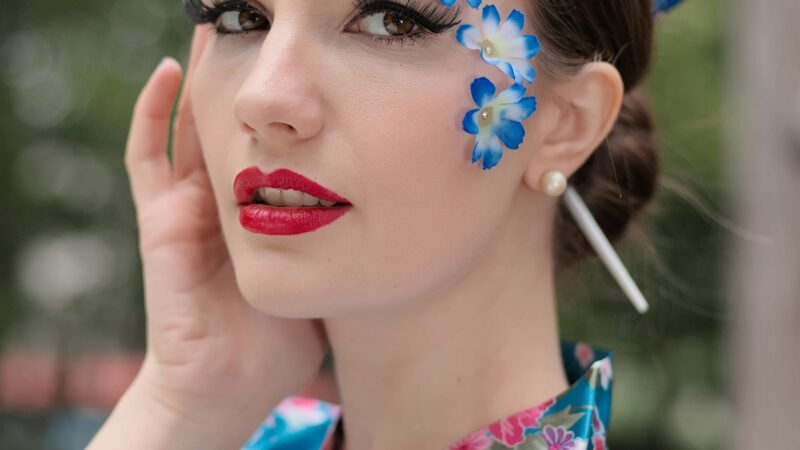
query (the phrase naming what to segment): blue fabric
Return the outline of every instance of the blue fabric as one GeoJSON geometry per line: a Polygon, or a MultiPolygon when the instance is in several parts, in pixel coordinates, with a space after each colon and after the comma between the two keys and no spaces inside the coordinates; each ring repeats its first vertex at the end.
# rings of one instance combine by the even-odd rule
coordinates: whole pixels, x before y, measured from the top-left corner
{"type": "MultiPolygon", "coordinates": [[[[540,404],[502,419],[470,434],[452,445],[446,450],[538,450],[555,448],[569,450],[607,450],[606,433],[610,420],[613,371],[611,352],[581,342],[561,341],[561,352],[565,372],[571,386],[563,392],[540,404]]],[[[242,450],[331,450],[333,446],[333,436],[335,428],[341,418],[341,407],[321,400],[298,397],[291,397],[284,400],[262,424],[242,450]]]]}

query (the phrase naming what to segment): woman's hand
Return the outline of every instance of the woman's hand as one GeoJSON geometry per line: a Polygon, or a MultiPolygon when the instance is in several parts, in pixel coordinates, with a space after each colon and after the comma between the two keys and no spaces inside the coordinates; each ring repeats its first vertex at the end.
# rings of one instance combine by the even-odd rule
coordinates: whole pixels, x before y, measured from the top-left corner
{"type": "Polygon", "coordinates": [[[135,108],[125,159],[137,212],[143,266],[147,323],[147,348],[144,364],[131,389],[137,396],[144,395],[180,420],[207,426],[207,432],[217,434],[234,428],[241,429],[239,439],[246,439],[280,399],[301,389],[316,378],[327,344],[321,324],[306,320],[278,319],[255,310],[243,298],[237,286],[231,262],[221,232],[217,209],[192,117],[189,90],[193,68],[202,53],[208,32],[200,27],[195,34],[189,68],[173,131],[173,164],[167,157],[170,117],[181,83],[181,68],[174,60],[166,59],[157,68],[140,95],[135,108]]]}

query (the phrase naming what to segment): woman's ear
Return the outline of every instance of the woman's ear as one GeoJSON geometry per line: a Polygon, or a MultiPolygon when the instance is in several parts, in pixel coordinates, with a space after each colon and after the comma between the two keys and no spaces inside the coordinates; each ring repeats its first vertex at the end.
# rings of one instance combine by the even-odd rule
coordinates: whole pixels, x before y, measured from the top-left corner
{"type": "Polygon", "coordinates": [[[550,111],[543,127],[538,129],[541,145],[530,161],[525,173],[525,183],[535,191],[542,191],[541,181],[544,174],[552,170],[560,171],[568,177],[578,170],[607,136],[617,120],[625,93],[622,78],[615,66],[605,62],[586,63],[577,74],[562,81],[555,81],[546,91],[546,100],[550,111]]]}

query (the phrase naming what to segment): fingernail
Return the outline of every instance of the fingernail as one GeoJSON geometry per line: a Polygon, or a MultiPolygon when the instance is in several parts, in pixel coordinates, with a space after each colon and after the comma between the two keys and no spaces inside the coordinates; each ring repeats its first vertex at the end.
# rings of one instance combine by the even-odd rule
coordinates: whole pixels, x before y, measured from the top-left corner
{"type": "Polygon", "coordinates": [[[161,68],[162,66],[170,60],[172,60],[172,58],[167,56],[168,57],[163,57],[159,64],[158,63],[157,69],[161,68]]]}

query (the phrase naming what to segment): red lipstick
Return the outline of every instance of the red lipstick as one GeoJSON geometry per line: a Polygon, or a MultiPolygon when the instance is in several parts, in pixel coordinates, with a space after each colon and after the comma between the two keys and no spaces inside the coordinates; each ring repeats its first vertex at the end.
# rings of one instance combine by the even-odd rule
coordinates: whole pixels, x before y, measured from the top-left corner
{"type": "Polygon", "coordinates": [[[234,192],[239,208],[239,217],[241,225],[247,230],[254,233],[272,235],[294,235],[313,231],[330,224],[348,212],[353,207],[347,199],[303,176],[288,169],[280,169],[265,175],[256,167],[250,167],[239,173],[234,180],[234,192]],[[300,191],[328,202],[334,202],[334,206],[290,207],[271,206],[262,201],[257,193],[260,188],[269,188],[300,191]]]}

